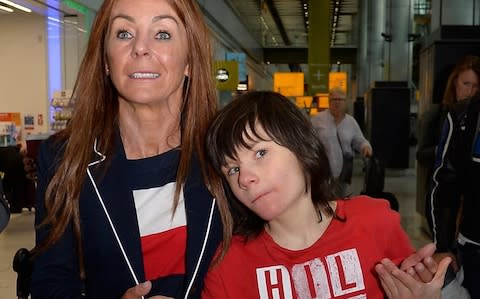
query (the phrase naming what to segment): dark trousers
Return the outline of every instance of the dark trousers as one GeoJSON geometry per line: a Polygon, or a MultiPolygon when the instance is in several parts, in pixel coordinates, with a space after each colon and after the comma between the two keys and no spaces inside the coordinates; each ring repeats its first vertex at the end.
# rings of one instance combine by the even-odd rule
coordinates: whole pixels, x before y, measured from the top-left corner
{"type": "Polygon", "coordinates": [[[469,292],[472,299],[480,299],[480,247],[469,243],[467,243],[464,245],[458,244],[458,250],[460,261],[463,266],[464,272],[464,278],[463,285],[469,292]]]}

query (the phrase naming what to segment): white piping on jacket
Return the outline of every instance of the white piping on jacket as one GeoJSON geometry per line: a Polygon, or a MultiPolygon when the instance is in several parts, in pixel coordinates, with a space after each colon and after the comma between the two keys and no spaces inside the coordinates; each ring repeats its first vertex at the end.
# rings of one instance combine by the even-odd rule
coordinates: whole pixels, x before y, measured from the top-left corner
{"type": "MultiPolygon", "coordinates": [[[[106,159],[105,155],[97,150],[97,139],[95,139],[94,146],[94,152],[102,158],[93,162],[89,163],[87,169],[87,173],[92,184],[95,190],[97,196],[106,216],[118,244],[122,253],[124,259],[134,280],[137,286],[140,284],[127,255],[124,249],[124,247],[120,239],[105,205],[102,197],[95,182],[91,173],[89,167],[96,165],[102,162],[106,159]]],[[[140,298],[144,299],[144,295],[140,298]]]]}
{"type": "MultiPolygon", "coordinates": [[[[99,152],[97,148],[97,139],[95,139],[94,146],[94,152],[101,157],[100,159],[92,162],[88,164],[87,171],[88,176],[94,188],[98,199],[101,204],[117,242],[120,248],[125,261],[127,264],[130,272],[136,284],[138,285],[139,281],[127,256],[122,243],[117,233],[113,223],[104,203],[103,199],[100,193],[92,175],[89,169],[89,167],[96,165],[104,161],[106,157],[103,153],[99,152]]],[[[190,281],[184,298],[187,299],[199,270],[200,265],[204,255],[213,220],[213,218],[216,200],[217,199],[213,198],[210,210],[208,223],[205,237],[202,246],[202,248],[193,273],[192,278],[190,281]]],[[[144,295],[140,298],[144,299],[144,295]]]]}
{"type": "Polygon", "coordinates": [[[434,198],[434,194],[439,184],[439,183],[436,177],[437,177],[438,171],[444,166],[445,158],[446,153],[448,148],[450,145],[451,138],[453,130],[453,121],[451,116],[449,112],[447,115],[447,119],[449,124],[449,129],[446,142],[444,146],[441,158],[441,163],[436,169],[433,175],[433,178],[434,186],[430,195],[431,212],[431,216],[433,229],[434,243],[437,244],[437,236],[436,238],[437,233],[435,217],[434,212],[434,204],[433,206],[434,198]]]}
{"type": "Polygon", "coordinates": [[[213,198],[211,207],[209,217],[206,233],[206,235],[203,242],[201,252],[199,257],[191,280],[187,288],[187,290],[184,298],[187,299],[193,285],[193,283],[198,272],[198,270],[200,266],[201,261],[203,257],[206,246],[208,240],[208,236],[210,235],[211,224],[212,224],[215,205],[216,200],[217,199],[213,198]]]}

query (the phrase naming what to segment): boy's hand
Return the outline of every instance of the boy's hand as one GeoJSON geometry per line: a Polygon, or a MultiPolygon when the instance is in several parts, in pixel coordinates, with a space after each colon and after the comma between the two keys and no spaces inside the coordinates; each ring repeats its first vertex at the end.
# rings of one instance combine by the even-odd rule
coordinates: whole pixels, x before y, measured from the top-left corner
{"type": "Polygon", "coordinates": [[[446,257],[441,261],[435,274],[430,282],[424,282],[416,279],[409,274],[401,270],[392,262],[388,259],[384,259],[374,267],[379,276],[382,286],[388,298],[393,299],[417,299],[439,299],[441,296],[441,289],[443,285],[446,272],[451,261],[450,257],[446,257]]]}

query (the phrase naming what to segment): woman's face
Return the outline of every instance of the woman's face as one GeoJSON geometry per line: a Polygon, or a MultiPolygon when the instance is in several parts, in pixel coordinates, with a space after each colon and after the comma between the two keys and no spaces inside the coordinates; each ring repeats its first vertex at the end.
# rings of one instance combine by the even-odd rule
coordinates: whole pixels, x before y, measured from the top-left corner
{"type": "Polygon", "coordinates": [[[455,86],[456,90],[456,96],[457,102],[471,97],[475,95],[478,91],[478,78],[476,74],[473,70],[469,69],[461,72],[457,78],[455,86]]]}
{"type": "Polygon", "coordinates": [[[329,109],[332,115],[336,118],[341,118],[345,115],[346,109],[346,101],[345,96],[340,94],[336,92],[332,92],[329,96],[329,109]]]}
{"type": "Polygon", "coordinates": [[[185,75],[188,75],[189,69],[187,62],[188,45],[185,27],[172,7],[168,4],[167,0],[117,0],[113,8],[110,20],[110,26],[106,40],[107,65],[105,66],[119,94],[119,101],[125,101],[131,104],[162,105],[166,103],[179,106],[182,100],[183,83],[185,75]]]}

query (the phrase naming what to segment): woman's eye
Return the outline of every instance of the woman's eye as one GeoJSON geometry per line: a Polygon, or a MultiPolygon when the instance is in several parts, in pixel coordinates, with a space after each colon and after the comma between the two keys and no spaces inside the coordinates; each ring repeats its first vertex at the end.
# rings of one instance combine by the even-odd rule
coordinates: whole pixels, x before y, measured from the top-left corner
{"type": "Polygon", "coordinates": [[[130,39],[132,38],[132,34],[129,32],[125,30],[124,30],[117,32],[117,38],[122,39],[130,39]]]}
{"type": "Polygon", "coordinates": [[[256,158],[261,158],[266,155],[267,151],[263,149],[259,150],[256,152],[256,158]]]}
{"type": "Polygon", "coordinates": [[[227,174],[229,176],[230,176],[234,175],[240,171],[240,168],[238,167],[232,167],[228,169],[227,174]]]}
{"type": "Polygon", "coordinates": [[[168,32],[162,31],[157,33],[156,38],[162,40],[166,40],[170,39],[170,34],[168,32]]]}

